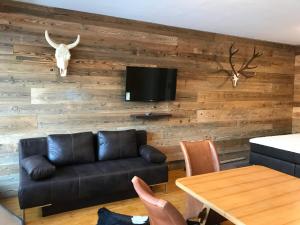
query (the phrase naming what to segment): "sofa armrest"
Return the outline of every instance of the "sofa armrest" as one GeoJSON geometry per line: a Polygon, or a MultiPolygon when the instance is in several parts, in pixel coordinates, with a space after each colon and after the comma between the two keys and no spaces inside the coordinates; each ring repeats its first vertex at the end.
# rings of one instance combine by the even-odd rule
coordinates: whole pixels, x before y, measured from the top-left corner
{"type": "Polygon", "coordinates": [[[141,156],[142,157],[147,161],[153,163],[162,163],[166,161],[166,155],[162,153],[162,152],[155,148],[149,145],[143,145],[139,147],[139,152],[141,156]]]}

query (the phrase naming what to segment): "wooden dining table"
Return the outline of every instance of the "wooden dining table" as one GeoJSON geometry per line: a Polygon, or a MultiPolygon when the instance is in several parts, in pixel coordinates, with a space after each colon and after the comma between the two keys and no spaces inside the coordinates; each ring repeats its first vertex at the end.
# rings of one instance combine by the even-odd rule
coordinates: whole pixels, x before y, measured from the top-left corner
{"type": "Polygon", "coordinates": [[[203,203],[208,210],[213,210],[233,223],[237,225],[300,225],[300,179],[277,171],[266,167],[254,165],[256,166],[251,166],[233,169],[201,175],[182,178],[176,180],[176,185],[191,196],[203,203]]]}

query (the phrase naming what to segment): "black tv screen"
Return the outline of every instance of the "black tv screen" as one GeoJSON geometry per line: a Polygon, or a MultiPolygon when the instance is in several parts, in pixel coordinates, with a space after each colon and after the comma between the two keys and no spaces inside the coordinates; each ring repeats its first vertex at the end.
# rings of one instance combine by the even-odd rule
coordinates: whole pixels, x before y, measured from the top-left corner
{"type": "Polygon", "coordinates": [[[175,100],[176,94],[177,69],[160,68],[140,67],[134,67],[128,66],[126,69],[126,84],[125,101],[168,101],[175,100]]]}

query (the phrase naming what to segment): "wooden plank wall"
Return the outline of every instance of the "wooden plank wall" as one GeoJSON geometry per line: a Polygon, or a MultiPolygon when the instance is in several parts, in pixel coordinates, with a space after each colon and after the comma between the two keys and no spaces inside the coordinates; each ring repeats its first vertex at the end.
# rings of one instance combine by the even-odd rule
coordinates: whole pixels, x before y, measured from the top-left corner
{"type": "Polygon", "coordinates": [[[295,51],[293,46],[234,37],[103,16],[31,5],[3,0],[0,5],[0,196],[14,195],[18,184],[18,154],[15,146],[20,138],[43,136],[52,133],[67,133],[71,132],[125,129],[131,128],[146,129],[149,133],[149,142],[167,153],[169,161],[180,160],[182,156],[178,146],[179,140],[186,140],[210,138],[215,141],[221,160],[227,160],[248,156],[249,147],[248,140],[253,137],[291,132],[295,51]],[[124,72],[127,65],[178,68],[177,100],[173,102],[151,103],[142,103],[124,102],[124,72]],[[254,45],[265,54],[257,60],[257,75],[250,79],[241,79],[238,87],[234,90],[226,74],[216,73],[218,60],[227,69],[228,49],[233,41],[240,50],[235,61],[238,67],[244,59],[251,56],[254,45]],[[67,78],[60,78],[55,64],[54,51],[46,42],[44,38],[45,29],[49,30],[51,37],[58,42],[68,43],[73,41],[79,33],[81,37],[80,45],[73,50],[67,78]],[[150,121],[129,118],[131,113],[156,112],[172,112],[173,118],[150,121]]]}
{"type": "Polygon", "coordinates": [[[293,116],[293,133],[299,133],[300,131],[300,47],[299,45],[296,49],[295,64],[295,71],[294,90],[294,99],[293,116]]]}

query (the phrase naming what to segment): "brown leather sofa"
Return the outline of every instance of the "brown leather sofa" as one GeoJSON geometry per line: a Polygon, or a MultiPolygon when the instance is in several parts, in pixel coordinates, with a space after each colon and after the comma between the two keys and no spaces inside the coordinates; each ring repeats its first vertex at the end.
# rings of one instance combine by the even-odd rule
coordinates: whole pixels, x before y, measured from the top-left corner
{"type": "Polygon", "coordinates": [[[46,137],[23,139],[19,141],[20,173],[20,181],[18,197],[21,209],[36,207],[42,207],[43,216],[93,205],[108,202],[124,199],[136,196],[131,180],[134,176],[138,176],[151,185],[166,183],[168,180],[168,170],[166,161],[166,156],[151,146],[147,145],[147,136],[146,131],[127,130],[127,131],[101,131],[96,134],[89,132],[76,134],[58,135],[50,135],[46,137]],[[52,171],[54,166],[55,172],[52,171]]]}

